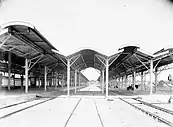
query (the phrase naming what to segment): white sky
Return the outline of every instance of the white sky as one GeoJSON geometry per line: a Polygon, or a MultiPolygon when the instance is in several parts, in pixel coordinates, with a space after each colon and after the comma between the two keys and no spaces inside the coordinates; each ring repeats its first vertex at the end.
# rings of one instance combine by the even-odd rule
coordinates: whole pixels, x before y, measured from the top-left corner
{"type": "MultiPolygon", "coordinates": [[[[32,24],[64,55],[68,55],[75,52],[80,49],[87,48],[89,47],[107,55],[111,55],[117,52],[119,47],[126,44],[137,44],[143,50],[150,53],[153,53],[157,51],[166,46],[172,45],[173,39],[173,6],[165,0],[5,0],[0,7],[0,24],[2,24],[11,21],[23,21],[28,22],[32,24]]],[[[94,76],[98,77],[94,73],[89,73],[90,78],[91,80],[94,76]]],[[[88,73],[86,69],[85,73],[88,73]]]]}

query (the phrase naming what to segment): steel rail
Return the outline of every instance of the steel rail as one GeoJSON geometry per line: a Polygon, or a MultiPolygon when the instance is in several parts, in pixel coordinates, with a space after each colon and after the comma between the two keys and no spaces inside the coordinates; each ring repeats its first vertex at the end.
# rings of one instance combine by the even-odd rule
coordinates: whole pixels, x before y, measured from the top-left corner
{"type": "Polygon", "coordinates": [[[54,99],[58,97],[53,97],[55,98],[50,98],[41,102],[28,106],[18,110],[12,112],[4,115],[0,117],[0,120],[8,117],[20,112],[33,107],[46,102],[54,99]]]}
{"type": "Polygon", "coordinates": [[[67,120],[64,126],[65,127],[67,127],[67,125],[69,122],[77,107],[82,99],[82,97],[81,97],[75,106],[67,120]]]}
{"type": "Polygon", "coordinates": [[[141,100],[139,100],[135,98],[133,98],[133,99],[142,103],[143,104],[151,107],[159,110],[169,114],[173,115],[173,111],[171,110],[160,107],[147,102],[145,102],[141,100]]]}
{"type": "Polygon", "coordinates": [[[139,110],[150,116],[155,119],[158,120],[158,121],[163,123],[171,127],[173,127],[173,123],[157,115],[143,109],[137,106],[136,106],[133,104],[121,98],[118,98],[121,100],[126,103],[139,110]]]}
{"type": "Polygon", "coordinates": [[[38,97],[34,98],[24,101],[17,103],[12,104],[1,107],[0,106],[0,110],[14,106],[18,105],[29,102],[40,99],[41,98],[36,98],[38,97]]]}

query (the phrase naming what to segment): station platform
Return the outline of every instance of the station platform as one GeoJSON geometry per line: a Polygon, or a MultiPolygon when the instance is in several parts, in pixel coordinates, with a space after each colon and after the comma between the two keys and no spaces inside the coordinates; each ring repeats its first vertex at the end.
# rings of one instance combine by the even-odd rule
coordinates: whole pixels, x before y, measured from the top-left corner
{"type": "MultiPolygon", "coordinates": [[[[67,87],[61,88],[63,87],[59,87],[55,89],[54,87],[49,87],[45,93],[44,88],[30,88],[28,93],[24,93],[24,90],[20,89],[12,90],[9,91],[5,89],[0,89],[0,106],[2,106],[9,105],[14,103],[18,103],[22,101],[24,101],[35,98],[37,96],[49,97],[54,96],[66,95],[67,94],[66,90],[67,92],[67,87]]],[[[73,94],[75,87],[70,87],[70,90],[73,94]]],[[[83,86],[77,86],[76,88],[79,89],[85,87],[83,86]]]]}

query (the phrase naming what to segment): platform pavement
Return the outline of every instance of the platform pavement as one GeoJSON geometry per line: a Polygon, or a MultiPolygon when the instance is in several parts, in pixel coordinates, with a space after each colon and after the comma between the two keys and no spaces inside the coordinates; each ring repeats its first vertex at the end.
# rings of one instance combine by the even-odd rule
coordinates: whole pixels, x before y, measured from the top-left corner
{"type": "MultiPolygon", "coordinates": [[[[0,107],[12,104],[17,103],[31,99],[35,98],[37,95],[40,96],[46,96],[51,97],[52,95],[57,96],[59,96],[63,94],[65,95],[67,90],[67,88],[65,87],[63,88],[56,88],[58,89],[52,88],[48,88],[48,89],[45,93],[44,88],[33,89],[29,89],[29,92],[28,93],[24,93],[24,90],[10,90],[12,91],[2,90],[1,88],[0,93],[0,107]]],[[[74,87],[70,87],[70,90],[72,91],[76,88],[74,87]]],[[[78,86],[77,89],[83,88],[85,86],[78,86]]]]}
{"type": "MultiPolygon", "coordinates": [[[[79,96],[75,97],[71,96],[69,98],[65,98],[62,96],[48,102],[42,104],[23,111],[12,116],[6,118],[2,120],[0,120],[0,126],[3,127],[32,127],[49,127],[47,126],[56,127],[111,127],[116,127],[114,126],[123,127],[138,127],[136,126],[145,127],[165,127],[165,125],[155,121],[150,117],[149,117],[138,111],[134,108],[133,107],[128,105],[120,100],[116,98],[114,100],[110,101],[107,100],[103,98],[89,98],[88,99],[89,95],[85,96],[79,96]]],[[[88,90],[88,92],[93,92],[91,91],[99,92],[97,87],[93,87],[91,88],[84,88],[84,90],[88,90]]],[[[82,88],[81,91],[83,91],[82,88]]]]}

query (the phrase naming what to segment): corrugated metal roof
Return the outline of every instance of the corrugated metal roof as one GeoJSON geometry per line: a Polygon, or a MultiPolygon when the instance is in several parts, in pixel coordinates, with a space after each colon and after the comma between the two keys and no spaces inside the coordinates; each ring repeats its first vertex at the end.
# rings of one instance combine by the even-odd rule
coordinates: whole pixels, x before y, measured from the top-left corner
{"type": "MultiPolygon", "coordinates": [[[[0,37],[0,49],[7,52],[10,52],[17,55],[19,58],[21,57],[30,59],[32,63],[36,62],[39,59],[38,63],[44,65],[48,66],[51,70],[51,68],[58,69],[67,68],[61,60],[66,60],[64,56],[58,53],[53,52],[52,50],[58,51],[45,37],[40,34],[40,33],[35,27],[28,23],[22,22],[11,22],[1,26],[2,31],[0,32],[4,34],[1,34],[0,37]],[[4,31],[6,32],[1,32],[4,31]]],[[[20,62],[24,61],[24,59],[21,61],[16,61],[19,62],[15,64],[21,65],[20,64],[20,62]]]]}

